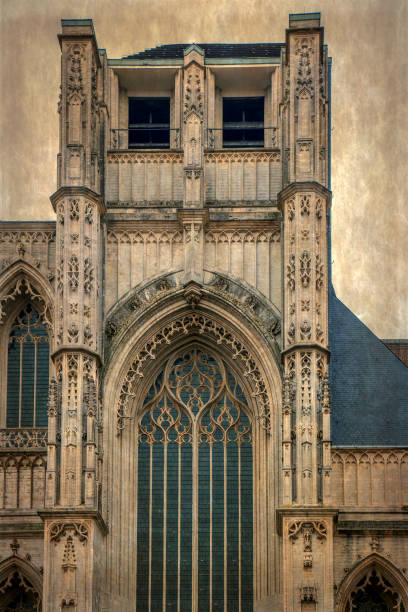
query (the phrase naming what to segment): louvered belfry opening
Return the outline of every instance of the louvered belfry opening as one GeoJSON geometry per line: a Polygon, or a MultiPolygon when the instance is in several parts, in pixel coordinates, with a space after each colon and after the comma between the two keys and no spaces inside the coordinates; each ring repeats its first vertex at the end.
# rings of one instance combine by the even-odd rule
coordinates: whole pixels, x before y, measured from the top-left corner
{"type": "Polygon", "coordinates": [[[253,482],[252,429],[246,397],[240,384],[222,359],[197,345],[173,355],[167,362],[151,386],[143,405],[139,419],[137,528],[137,610],[159,609],[192,610],[194,599],[202,610],[239,609],[250,611],[253,605],[253,482]]]}

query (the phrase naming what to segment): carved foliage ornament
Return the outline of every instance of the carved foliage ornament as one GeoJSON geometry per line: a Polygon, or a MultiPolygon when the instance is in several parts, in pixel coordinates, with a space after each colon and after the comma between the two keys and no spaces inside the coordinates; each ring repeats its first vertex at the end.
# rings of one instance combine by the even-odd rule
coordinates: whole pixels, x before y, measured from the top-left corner
{"type": "Polygon", "coordinates": [[[61,521],[52,523],[49,527],[49,537],[51,542],[52,540],[55,544],[59,542],[61,538],[65,536],[67,533],[69,531],[75,535],[83,545],[87,543],[89,536],[89,526],[86,522],[80,521],[67,522],[61,521]]]}
{"type": "Polygon", "coordinates": [[[324,521],[316,520],[303,520],[302,519],[291,522],[288,527],[288,535],[289,539],[296,540],[298,536],[304,525],[308,525],[317,536],[321,540],[327,538],[327,526],[324,521]]]}
{"type": "Polygon", "coordinates": [[[188,71],[185,84],[184,103],[184,120],[186,121],[188,114],[194,111],[199,117],[202,122],[203,116],[203,102],[202,81],[201,70],[197,67],[193,65],[188,71]]]}
{"type": "Polygon", "coordinates": [[[69,98],[75,95],[83,96],[82,70],[82,66],[85,59],[85,45],[76,43],[67,47],[68,58],[67,73],[67,89],[69,98]]]}
{"type": "Polygon", "coordinates": [[[244,376],[250,380],[255,389],[253,397],[257,397],[261,405],[258,418],[265,429],[270,432],[270,425],[271,413],[266,385],[255,359],[238,338],[234,334],[219,323],[208,317],[197,313],[191,313],[173,321],[159,331],[141,348],[127,373],[121,389],[117,414],[117,428],[119,433],[124,429],[126,420],[130,418],[129,409],[129,401],[136,395],[133,391],[136,381],[143,376],[143,367],[146,361],[156,359],[159,347],[163,344],[170,344],[171,339],[181,334],[196,333],[215,338],[217,343],[228,347],[232,353],[232,359],[240,361],[244,376]]]}
{"type": "Polygon", "coordinates": [[[15,301],[18,296],[28,296],[35,306],[47,329],[52,331],[51,313],[49,308],[41,294],[36,290],[28,279],[24,278],[20,278],[15,283],[10,286],[7,293],[0,298],[0,324],[5,316],[6,309],[5,308],[8,301],[15,301]]]}
{"type": "Polygon", "coordinates": [[[302,286],[306,289],[309,285],[311,277],[311,258],[308,252],[304,251],[300,258],[300,274],[302,286]]]}
{"type": "Polygon", "coordinates": [[[296,96],[299,96],[301,91],[307,91],[312,98],[314,95],[314,90],[312,74],[311,57],[314,52],[311,39],[305,37],[296,39],[296,47],[295,54],[299,59],[296,77],[296,96]]]}

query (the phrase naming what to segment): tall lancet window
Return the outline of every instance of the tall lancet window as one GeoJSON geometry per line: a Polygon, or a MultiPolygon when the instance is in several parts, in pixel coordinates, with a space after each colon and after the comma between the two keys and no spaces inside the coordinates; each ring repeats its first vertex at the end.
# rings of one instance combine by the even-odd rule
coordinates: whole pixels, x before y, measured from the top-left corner
{"type": "Polygon", "coordinates": [[[9,337],[7,372],[7,409],[6,426],[12,428],[16,427],[27,428],[47,426],[47,399],[49,375],[49,336],[43,319],[31,304],[27,304],[20,312],[12,324],[9,337]]]}
{"type": "Polygon", "coordinates": [[[139,419],[137,530],[137,610],[239,610],[251,612],[253,604],[253,486],[252,431],[247,402],[242,388],[224,360],[195,345],[175,355],[168,361],[152,385],[146,398],[139,419]]]}

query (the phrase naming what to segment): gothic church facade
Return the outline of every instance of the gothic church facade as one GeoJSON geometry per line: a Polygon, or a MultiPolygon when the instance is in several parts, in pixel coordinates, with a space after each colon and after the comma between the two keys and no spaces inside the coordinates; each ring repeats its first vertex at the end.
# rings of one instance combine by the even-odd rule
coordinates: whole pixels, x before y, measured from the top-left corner
{"type": "Polygon", "coordinates": [[[98,47],[91,20],[62,20],[59,154],[56,192],[51,196],[56,222],[2,222],[0,233],[0,608],[50,612],[265,611],[299,612],[408,611],[408,379],[406,366],[336,298],[330,282],[330,62],[318,13],[290,15],[285,43],[163,45],[115,61],[98,47]]]}

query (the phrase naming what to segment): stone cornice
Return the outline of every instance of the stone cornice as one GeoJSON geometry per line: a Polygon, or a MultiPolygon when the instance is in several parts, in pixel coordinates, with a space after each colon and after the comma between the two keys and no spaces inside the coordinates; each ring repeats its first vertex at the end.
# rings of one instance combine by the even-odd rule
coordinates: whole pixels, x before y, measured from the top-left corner
{"type": "Polygon", "coordinates": [[[279,211],[283,212],[283,204],[286,199],[295,194],[301,192],[316,192],[318,193],[327,199],[327,210],[329,210],[331,205],[332,192],[320,183],[313,181],[306,181],[302,182],[295,182],[290,184],[278,193],[277,198],[279,211]]]}
{"type": "Polygon", "coordinates": [[[74,521],[78,521],[82,519],[91,519],[97,524],[103,535],[107,535],[109,529],[104,519],[99,511],[85,508],[66,508],[58,507],[60,508],[51,509],[51,508],[38,511],[38,515],[44,520],[59,520],[68,523],[74,521]]]}
{"type": "Polygon", "coordinates": [[[97,193],[91,189],[85,186],[61,186],[55,193],[50,196],[51,202],[55,211],[58,202],[65,197],[84,197],[93,201],[98,205],[99,212],[101,215],[106,213],[106,207],[102,197],[97,193]]]}
{"type": "Polygon", "coordinates": [[[324,353],[328,356],[330,356],[330,350],[324,346],[320,344],[316,343],[305,343],[299,342],[292,345],[281,351],[282,361],[285,355],[293,351],[299,350],[318,350],[324,353]]]}
{"type": "Polygon", "coordinates": [[[100,354],[95,352],[91,350],[87,347],[83,345],[70,344],[70,345],[61,346],[55,351],[51,354],[51,358],[53,361],[59,356],[63,353],[84,353],[96,359],[98,363],[98,367],[103,365],[103,359],[100,354]]]}
{"type": "Polygon", "coordinates": [[[0,221],[0,232],[10,232],[19,231],[30,232],[47,231],[51,231],[55,230],[56,224],[55,220],[51,220],[49,221],[0,221]]]}
{"type": "Polygon", "coordinates": [[[276,509],[276,521],[277,531],[279,535],[282,535],[283,518],[290,518],[296,520],[321,520],[327,518],[336,520],[338,515],[338,509],[319,506],[298,506],[290,506],[286,507],[281,507],[276,509]]]}

